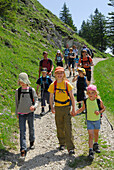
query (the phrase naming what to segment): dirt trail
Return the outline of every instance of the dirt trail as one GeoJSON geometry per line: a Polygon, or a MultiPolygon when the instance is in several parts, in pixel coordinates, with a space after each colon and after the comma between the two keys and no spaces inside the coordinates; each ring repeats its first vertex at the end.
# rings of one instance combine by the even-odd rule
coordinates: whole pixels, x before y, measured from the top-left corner
{"type": "MultiPolygon", "coordinates": [[[[18,151],[12,151],[8,152],[4,158],[4,159],[0,160],[0,170],[11,169],[18,170],[32,170],[30,169],[39,170],[69,170],[73,169],[68,166],[69,162],[74,160],[76,158],[78,159],[79,155],[84,153],[83,148],[87,147],[88,150],[88,144],[87,139],[85,142],[85,139],[82,140],[81,136],[85,136],[87,134],[87,130],[82,127],[80,124],[78,128],[76,128],[77,119],[80,122],[79,118],[72,118],[73,130],[74,140],[76,148],[75,151],[75,156],[71,156],[71,157],[68,155],[67,150],[61,151],[60,151],[56,148],[59,146],[56,134],[56,130],[54,116],[51,112],[48,112],[42,117],[39,116],[41,109],[40,102],[37,111],[36,109],[35,116],[35,134],[36,138],[35,143],[35,149],[33,150],[29,150],[28,148],[28,152],[24,163],[20,163],[18,159],[19,157],[19,148],[18,146],[18,151]],[[85,143],[81,146],[79,145],[83,143],[85,143]]],[[[113,150],[112,145],[113,147],[113,140],[114,136],[113,135],[113,131],[111,131],[110,127],[105,118],[106,117],[103,117],[101,129],[100,133],[103,140],[107,141],[107,144],[111,146],[108,147],[109,150],[113,150]]],[[[77,168],[79,168],[90,169],[88,164],[89,163],[85,162],[77,168]]],[[[94,66],[95,64],[103,59],[98,58],[93,58],[94,66]]],[[[27,144],[29,148],[28,132],[28,128],[27,130],[27,144]]],[[[69,74],[68,70],[65,70],[67,77],[69,74]]],[[[75,87],[77,83],[72,83],[75,87]]],[[[70,80],[71,83],[72,78],[72,76],[69,80],[70,80]]],[[[46,111],[48,111],[48,107],[46,107],[46,111]]],[[[92,78],[92,83],[93,81],[93,76],[92,78]]],[[[74,88],[74,93],[76,89],[74,88]]]]}

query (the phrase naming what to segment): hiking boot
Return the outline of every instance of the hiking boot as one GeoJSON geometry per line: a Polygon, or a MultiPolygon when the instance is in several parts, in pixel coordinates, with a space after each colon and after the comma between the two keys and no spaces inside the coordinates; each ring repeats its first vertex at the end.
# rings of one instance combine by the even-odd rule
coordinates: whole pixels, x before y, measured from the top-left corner
{"type": "Polygon", "coordinates": [[[99,144],[98,143],[94,143],[93,147],[93,151],[97,152],[95,153],[100,153],[101,152],[99,148],[99,144]]]}
{"type": "Polygon", "coordinates": [[[75,154],[75,152],[72,148],[71,150],[68,150],[69,155],[71,156],[71,155],[75,154]]]}
{"type": "Polygon", "coordinates": [[[90,160],[93,160],[94,158],[94,151],[93,150],[89,150],[89,155],[88,156],[90,160]]]}
{"type": "Polygon", "coordinates": [[[39,114],[42,116],[46,115],[45,114],[45,111],[44,111],[39,114]]]}
{"type": "Polygon", "coordinates": [[[33,142],[30,142],[30,149],[34,149],[35,148],[34,144],[34,140],[33,142]]]}
{"type": "Polygon", "coordinates": [[[71,71],[69,74],[69,77],[71,77],[71,71]]]}
{"type": "Polygon", "coordinates": [[[65,145],[60,145],[59,150],[64,150],[65,149],[65,145]]]}
{"type": "Polygon", "coordinates": [[[27,151],[23,150],[21,152],[21,157],[20,158],[24,160],[26,156],[26,152],[27,151]]]}

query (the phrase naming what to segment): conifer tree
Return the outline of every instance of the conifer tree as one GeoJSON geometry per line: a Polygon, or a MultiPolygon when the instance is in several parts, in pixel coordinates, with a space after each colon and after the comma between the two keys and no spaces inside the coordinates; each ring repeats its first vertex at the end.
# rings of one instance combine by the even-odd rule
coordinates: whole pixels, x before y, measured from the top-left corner
{"type": "Polygon", "coordinates": [[[75,32],[77,32],[77,28],[76,27],[73,23],[72,16],[70,13],[69,9],[67,7],[65,2],[62,9],[62,12],[61,10],[59,15],[60,15],[61,22],[62,21],[66,24],[70,26],[75,32]]]}

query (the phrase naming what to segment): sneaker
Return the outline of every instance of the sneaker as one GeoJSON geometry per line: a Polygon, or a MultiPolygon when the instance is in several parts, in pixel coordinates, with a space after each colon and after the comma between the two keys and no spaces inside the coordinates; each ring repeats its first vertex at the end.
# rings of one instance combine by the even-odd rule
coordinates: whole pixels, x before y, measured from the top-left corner
{"type": "Polygon", "coordinates": [[[90,160],[93,160],[94,158],[94,151],[93,150],[89,150],[89,155],[88,156],[90,160]]]}
{"type": "Polygon", "coordinates": [[[72,150],[68,150],[69,155],[71,155],[75,154],[75,152],[72,148],[72,150]]]}
{"type": "Polygon", "coordinates": [[[65,145],[60,145],[59,150],[64,150],[65,149],[65,145]]]}
{"type": "Polygon", "coordinates": [[[42,116],[46,115],[45,114],[45,111],[44,111],[39,114],[42,116]]]}
{"type": "Polygon", "coordinates": [[[34,140],[33,142],[30,142],[30,149],[34,149],[35,148],[34,144],[34,140]]]}
{"type": "Polygon", "coordinates": [[[95,153],[100,153],[101,152],[99,148],[99,144],[98,143],[94,143],[93,147],[93,151],[97,152],[95,153]]]}
{"type": "Polygon", "coordinates": [[[19,157],[23,160],[24,160],[26,156],[26,152],[27,151],[23,150],[21,152],[21,157],[19,157]]]}

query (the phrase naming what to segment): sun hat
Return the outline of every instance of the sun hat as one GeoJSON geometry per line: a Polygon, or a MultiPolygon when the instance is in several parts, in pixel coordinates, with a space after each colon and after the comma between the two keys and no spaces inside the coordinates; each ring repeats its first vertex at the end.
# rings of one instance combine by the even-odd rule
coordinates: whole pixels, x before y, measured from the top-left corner
{"type": "Polygon", "coordinates": [[[84,68],[79,67],[77,70],[78,71],[84,72],[83,73],[85,76],[86,72],[84,68]]]}
{"type": "Polygon", "coordinates": [[[60,50],[57,50],[57,53],[60,53],[60,50]]]}
{"type": "Polygon", "coordinates": [[[92,90],[92,91],[96,91],[97,89],[98,88],[94,85],[90,85],[87,87],[87,91],[92,90]]]}
{"type": "Polygon", "coordinates": [[[58,66],[57,68],[56,66],[55,73],[60,71],[64,72],[64,68],[60,66],[58,66]]]}
{"type": "Polygon", "coordinates": [[[31,84],[31,83],[28,78],[28,75],[25,73],[23,72],[19,74],[19,76],[18,80],[26,84],[31,84]]]}
{"type": "Polygon", "coordinates": [[[47,72],[47,68],[42,68],[41,71],[43,72],[47,72]]]}

